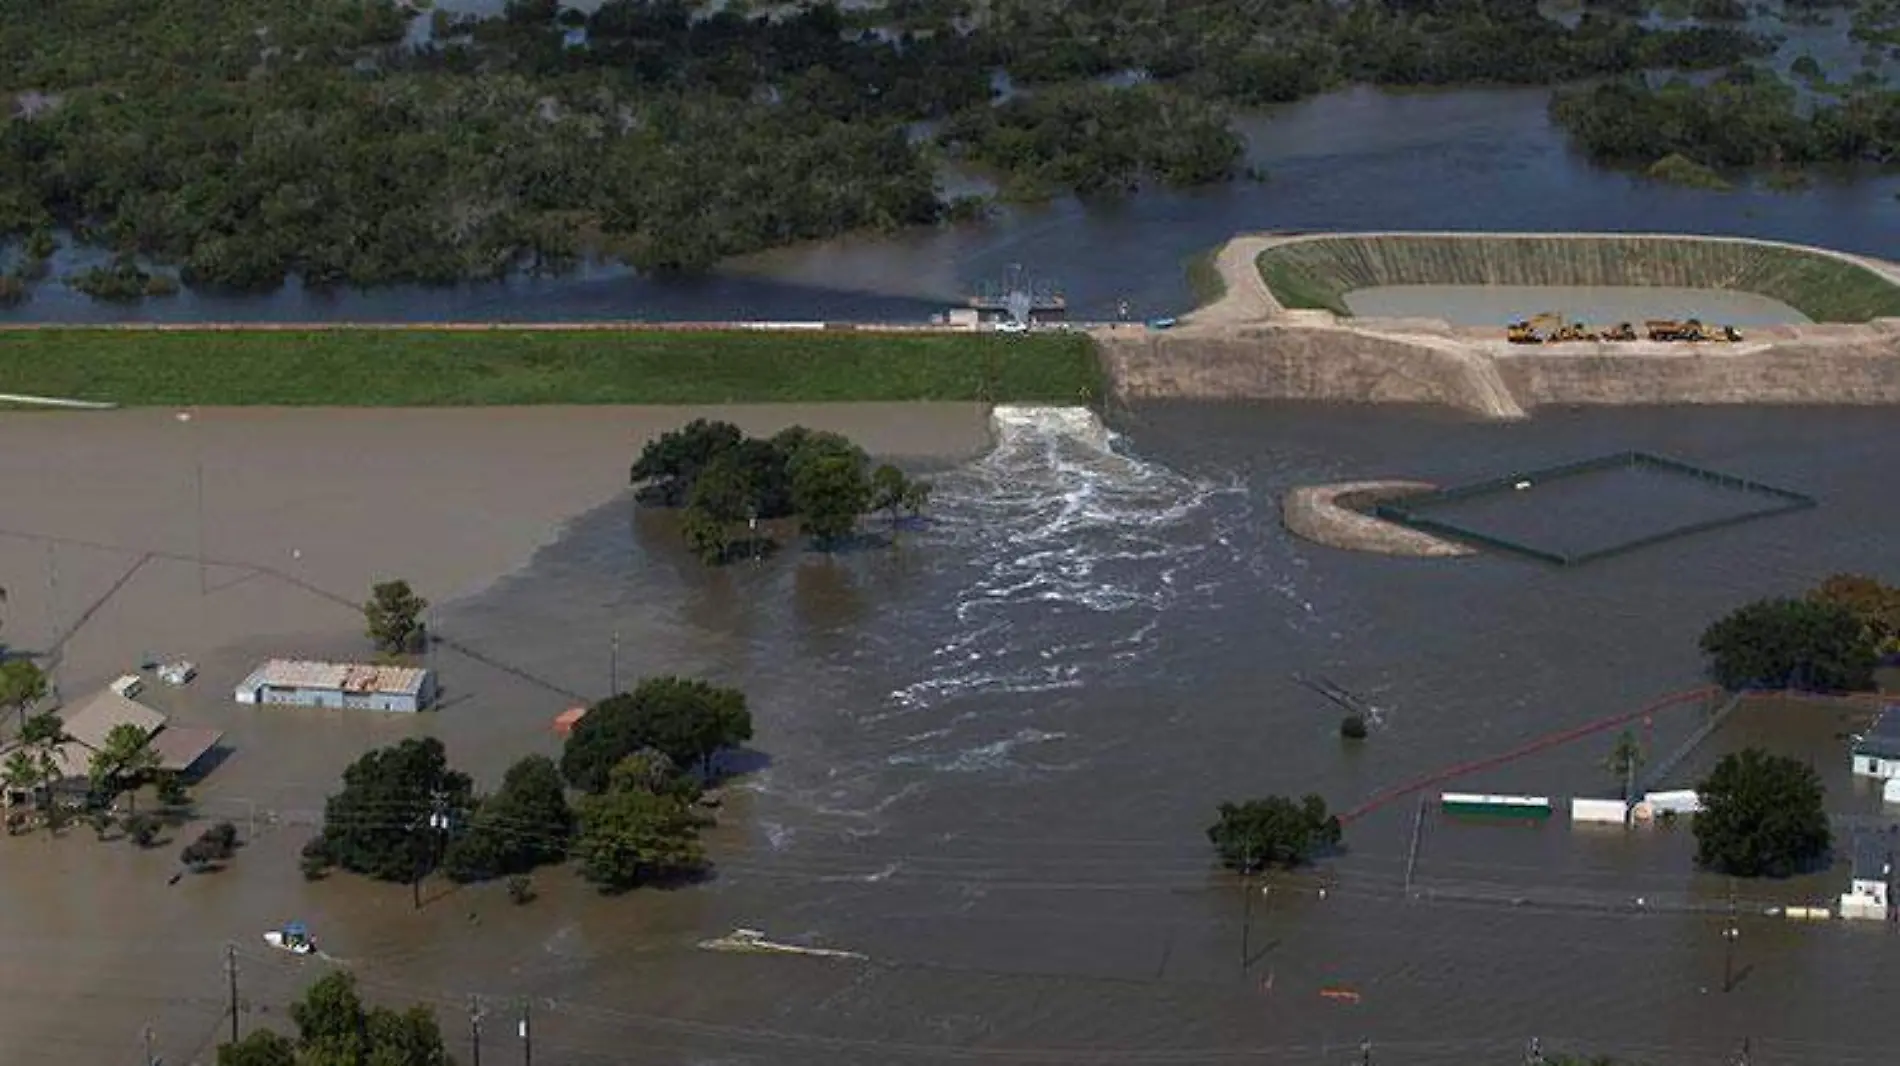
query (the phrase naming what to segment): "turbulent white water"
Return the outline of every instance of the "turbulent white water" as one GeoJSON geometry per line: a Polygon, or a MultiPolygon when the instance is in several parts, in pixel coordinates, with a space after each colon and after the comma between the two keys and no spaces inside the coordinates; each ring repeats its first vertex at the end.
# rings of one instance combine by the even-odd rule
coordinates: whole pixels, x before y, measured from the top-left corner
{"type": "MultiPolygon", "coordinates": [[[[1090,409],[1073,407],[998,407],[992,417],[997,446],[984,458],[941,479],[934,505],[941,528],[966,552],[974,575],[950,606],[955,623],[916,681],[890,694],[898,714],[920,710],[972,693],[1022,693],[1077,688],[1095,675],[1124,668],[1148,655],[1160,615],[1229,576],[1235,550],[1227,529],[1248,516],[1241,486],[1191,478],[1124,452],[1119,439],[1090,409]]],[[[1013,730],[979,748],[936,757],[906,751],[893,759],[963,770],[984,767],[1026,740],[1013,730]]],[[[919,747],[938,750],[934,741],[951,739],[925,736],[919,747]]]]}

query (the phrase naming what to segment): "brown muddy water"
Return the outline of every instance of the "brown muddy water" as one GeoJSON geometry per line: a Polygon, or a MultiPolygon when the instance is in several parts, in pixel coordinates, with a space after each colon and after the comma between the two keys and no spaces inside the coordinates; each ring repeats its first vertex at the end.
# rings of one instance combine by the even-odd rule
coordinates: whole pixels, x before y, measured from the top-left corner
{"type": "MultiPolygon", "coordinates": [[[[1634,410],[1544,414],[1522,425],[1478,424],[1438,410],[1167,404],[1120,413],[1112,439],[1074,417],[1032,417],[1001,423],[996,449],[940,472],[933,528],[904,535],[898,549],[827,557],[797,552],[710,572],[685,559],[667,520],[616,500],[581,517],[520,572],[436,612],[448,706],[413,720],[229,708],[221,694],[270,640],[231,641],[179,701],[178,713],[228,724],[236,751],[203,791],[207,809],[260,820],[253,842],[228,870],[166,886],[171,859],[90,838],[0,840],[10,892],[0,915],[0,1060],[63,1043],[72,1062],[139,1062],[139,1027],[153,1025],[166,1062],[204,1061],[223,1028],[225,943],[237,943],[242,1026],[271,1024],[322,963],[269,954],[258,933],[297,917],[381,999],[431,1002],[465,1063],[469,996],[480,997],[488,1061],[516,1061],[518,1013],[528,1004],[536,1063],[1355,1062],[1369,1039],[1377,1062],[1465,1064],[1521,1062],[1526,1040],[1665,1063],[1719,1062],[1749,1037],[1754,1063],[1881,1063],[1900,1028],[1880,1006],[1900,956],[1878,923],[1799,925],[1760,914],[1771,903],[1830,901],[1845,872],[1740,887],[1734,989],[1723,992],[1725,881],[1692,874],[1687,828],[1603,833],[1425,817],[1407,899],[1416,802],[1403,799],[1351,825],[1345,854],[1250,897],[1211,867],[1201,833],[1221,799],[1313,790],[1344,809],[1390,785],[1635,707],[1699,682],[1695,640],[1706,620],[1748,598],[1794,591],[1837,569],[1892,573],[1898,421],[1882,410],[1634,410]],[[702,674],[745,687],[759,726],[712,843],[718,876],[697,888],[605,900],[558,873],[540,876],[541,899],[514,909],[494,885],[456,891],[431,881],[420,912],[404,886],[298,879],[293,856],[339,765],[364,745],[429,731],[488,781],[521,752],[557,750],[547,721],[572,699],[657,672],[702,674]],[[1289,539],[1274,502],[1291,485],[1374,476],[1462,481],[1633,447],[1812,493],[1822,506],[1563,571],[1501,557],[1423,561],[1350,554],[1289,539]],[[693,945],[738,926],[870,956],[868,962],[714,954],[693,945]],[[1358,749],[1341,745],[1337,710],[1290,679],[1295,671],[1329,678],[1377,706],[1373,737],[1358,749]]],[[[1844,814],[1879,809],[1840,775],[1853,715],[1803,704],[1751,709],[1710,751],[1741,737],[1814,757],[1844,814]]],[[[1464,791],[1609,796],[1608,732],[1458,781],[1464,791]]],[[[1694,726],[1694,707],[1659,713],[1649,730],[1662,751],[1694,726]]],[[[337,628],[316,651],[350,652],[353,634],[337,628]]]]}

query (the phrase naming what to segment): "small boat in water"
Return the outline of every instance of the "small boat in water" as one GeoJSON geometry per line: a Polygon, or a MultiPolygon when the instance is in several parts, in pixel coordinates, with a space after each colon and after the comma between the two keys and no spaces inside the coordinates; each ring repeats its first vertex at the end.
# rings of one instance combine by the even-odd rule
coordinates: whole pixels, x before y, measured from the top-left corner
{"type": "Polygon", "coordinates": [[[304,923],[293,921],[285,924],[282,929],[266,931],[263,935],[263,940],[270,946],[296,954],[307,955],[315,953],[317,949],[304,923]]]}

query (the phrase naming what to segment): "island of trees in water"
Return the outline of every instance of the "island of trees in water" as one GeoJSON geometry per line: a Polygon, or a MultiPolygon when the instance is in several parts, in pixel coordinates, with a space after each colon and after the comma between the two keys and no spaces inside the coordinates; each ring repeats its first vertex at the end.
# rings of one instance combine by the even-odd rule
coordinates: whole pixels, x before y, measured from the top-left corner
{"type": "MultiPolygon", "coordinates": [[[[1193,185],[1236,177],[1243,153],[1226,109],[1290,101],[1350,82],[1395,86],[1546,84],[1654,70],[1718,69],[1766,55],[1771,44],[1712,10],[1701,25],[1647,26],[1622,5],[1592,6],[1561,22],[1518,0],[1286,0],[1235,6],[1084,0],[994,8],[961,0],[898,0],[867,10],[805,4],[767,15],[691,0],[610,0],[586,15],[548,0],[511,0],[497,17],[413,13],[393,0],[72,0],[23,6],[0,26],[9,113],[0,132],[0,231],[14,247],[1,299],[19,299],[45,271],[59,232],[108,254],[71,283],[100,298],[131,299],[177,287],[269,291],[294,274],[313,286],[438,282],[571,268],[591,253],[654,272],[699,272],[727,256],[859,230],[894,230],[982,210],[939,196],[937,164],[951,158],[998,174],[1006,195],[1111,194],[1148,184],[1193,185]]],[[[1716,89],[1650,88],[1627,82],[1564,99],[1557,112],[1593,156],[1620,161],[1677,152],[1707,163],[1892,155],[1894,97],[1860,89],[1837,107],[1800,117],[1783,97],[1727,78],[1716,89]],[[1753,144],[1730,120],[1739,110],[1780,133],[1753,144]]]]}

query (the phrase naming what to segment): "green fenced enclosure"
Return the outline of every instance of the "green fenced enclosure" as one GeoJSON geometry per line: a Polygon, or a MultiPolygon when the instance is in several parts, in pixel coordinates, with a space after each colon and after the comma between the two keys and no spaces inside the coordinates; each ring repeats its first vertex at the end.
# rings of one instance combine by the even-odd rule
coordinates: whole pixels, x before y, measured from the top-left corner
{"type": "Polygon", "coordinates": [[[1812,496],[1645,452],[1625,451],[1383,502],[1372,508],[1377,517],[1474,546],[1512,553],[1560,566],[1575,566],[1700,533],[1818,505],[1812,496]]]}

